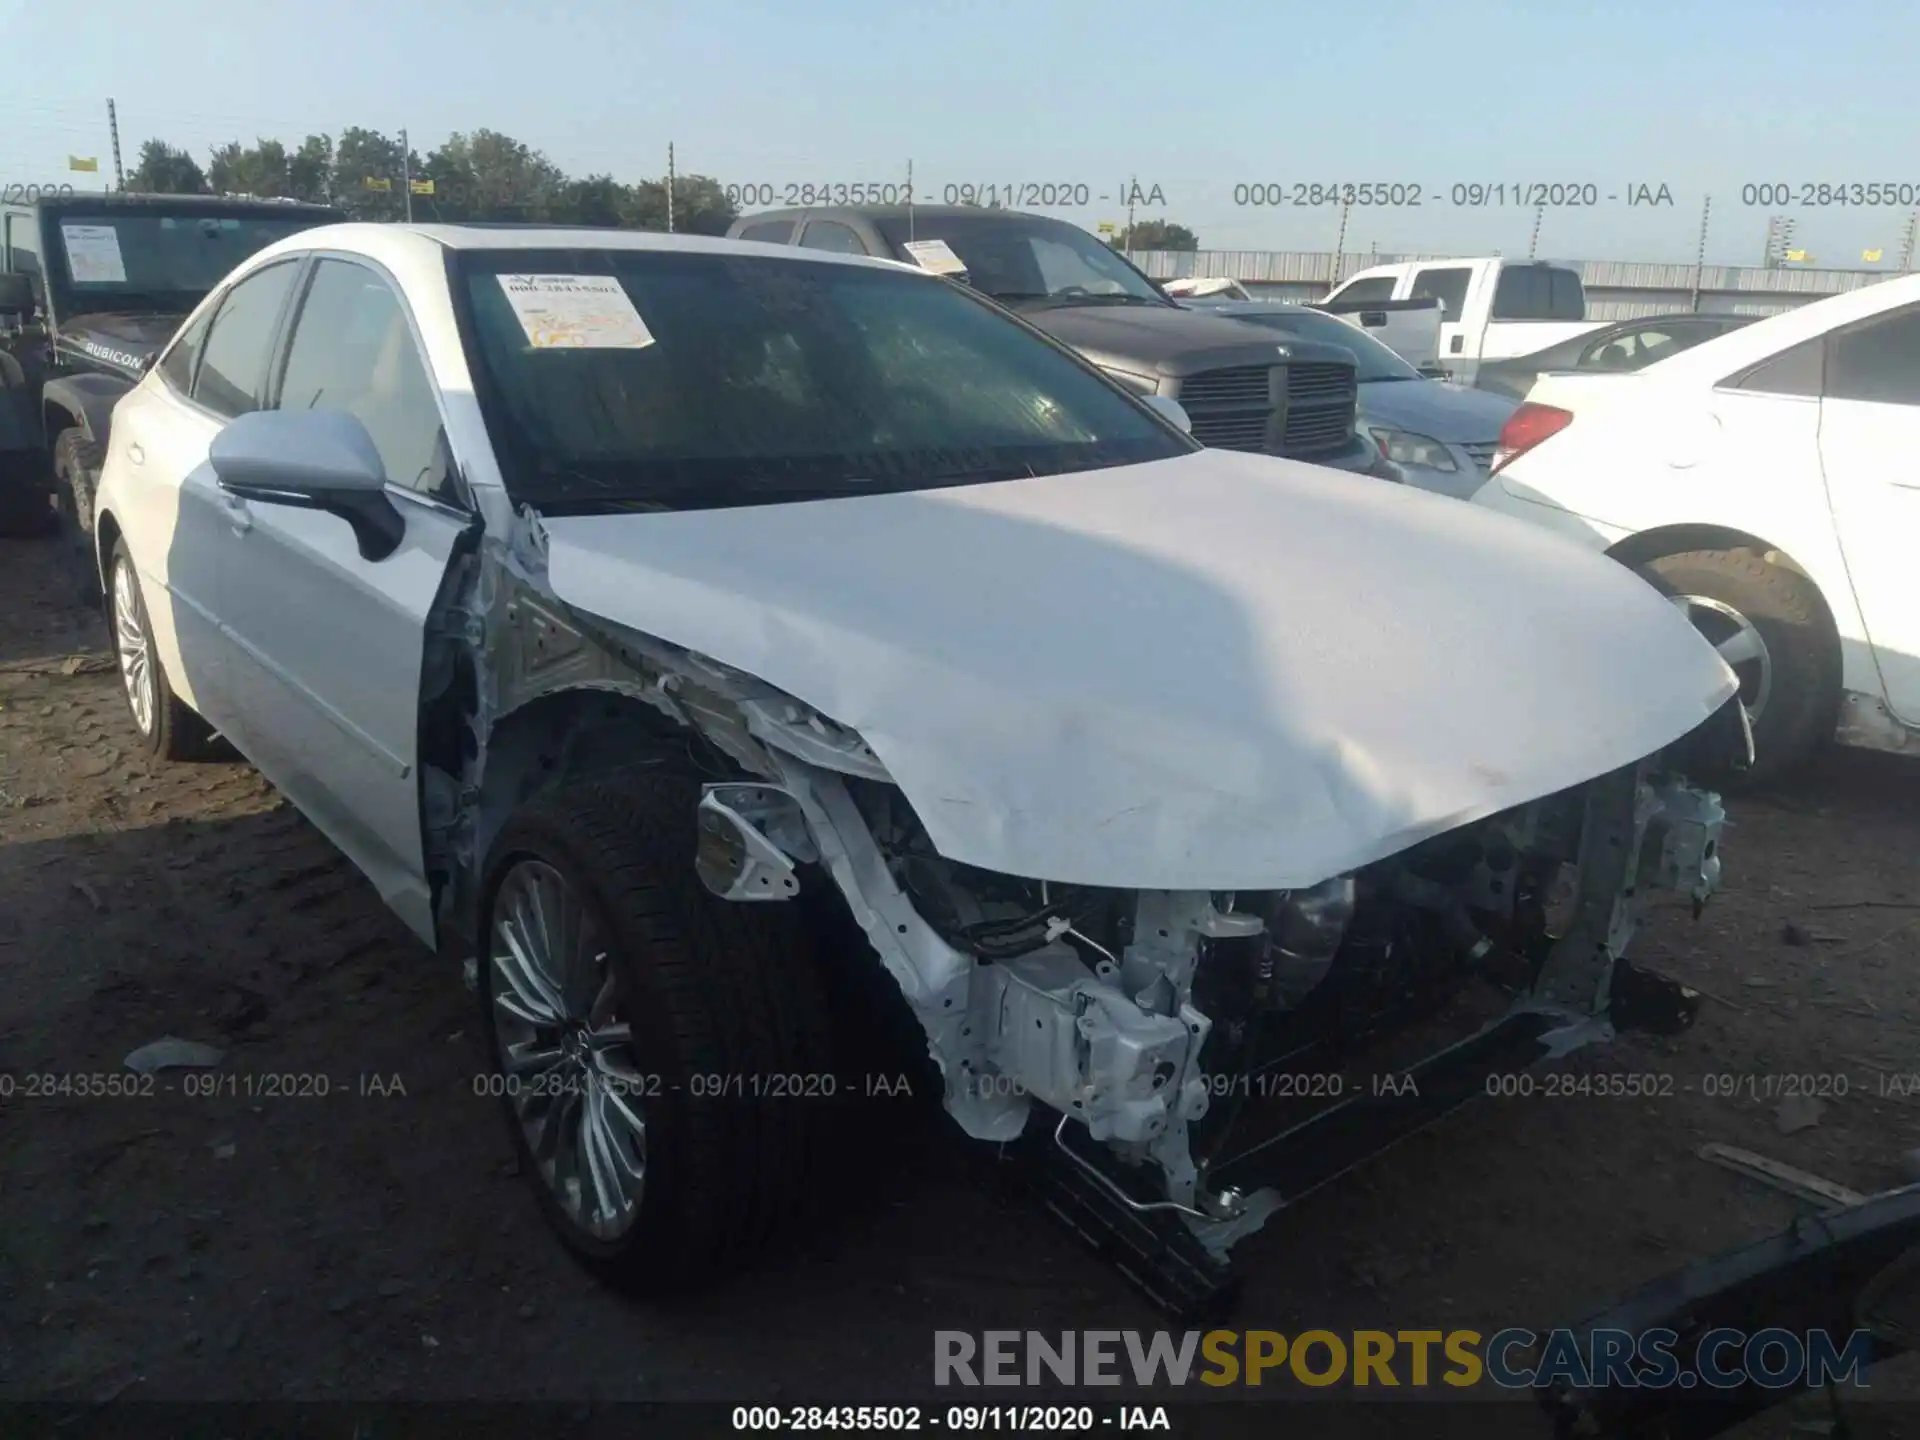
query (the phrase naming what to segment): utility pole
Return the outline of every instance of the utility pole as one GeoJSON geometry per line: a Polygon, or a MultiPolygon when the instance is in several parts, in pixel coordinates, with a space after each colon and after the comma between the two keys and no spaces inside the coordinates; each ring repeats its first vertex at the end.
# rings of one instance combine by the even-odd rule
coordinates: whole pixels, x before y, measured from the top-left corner
{"type": "Polygon", "coordinates": [[[1536,205],[1534,218],[1527,255],[1529,260],[1533,260],[1536,256],[1539,236],[1544,214],[1544,204],[1536,205]]]}
{"type": "Polygon", "coordinates": [[[410,147],[407,130],[403,128],[399,135],[401,152],[405,219],[410,225],[413,221],[412,206],[412,184],[410,168],[410,147]]]}
{"type": "Polygon", "coordinates": [[[1776,215],[1769,218],[1765,255],[1763,262],[1764,268],[1773,269],[1782,268],[1787,251],[1791,248],[1793,233],[1796,227],[1795,222],[1790,216],[1776,215]]]}
{"type": "Polygon", "coordinates": [[[1340,282],[1344,256],[1344,247],[1351,211],[1351,200],[1343,201],[1332,262],[1329,289],[1337,287],[1340,282]]]}
{"type": "Polygon", "coordinates": [[[1905,273],[1911,269],[1916,246],[1916,240],[1920,238],[1920,212],[1915,212],[1910,217],[1903,234],[1900,264],[1900,270],[1905,273]]]}
{"type": "Polygon", "coordinates": [[[906,199],[908,230],[908,242],[914,241],[914,214],[913,161],[909,157],[906,163],[906,199]]]}
{"type": "Polygon", "coordinates": [[[1137,193],[1137,176],[1130,176],[1128,184],[1127,224],[1125,252],[1130,261],[1133,253],[1135,214],[1135,197],[1137,193]]]}
{"type": "Polygon", "coordinates": [[[675,228],[675,214],[674,195],[676,183],[676,173],[674,143],[669,142],[667,149],[666,218],[668,234],[673,233],[675,228]]]}
{"type": "Polygon", "coordinates": [[[1711,204],[1711,196],[1704,199],[1699,233],[1689,310],[1695,313],[1699,312],[1704,257],[1707,241],[1711,204]]]}
{"type": "Polygon", "coordinates": [[[117,114],[114,99],[108,98],[107,105],[112,157],[116,180],[116,189],[122,191],[126,188],[117,120],[117,114]]]}

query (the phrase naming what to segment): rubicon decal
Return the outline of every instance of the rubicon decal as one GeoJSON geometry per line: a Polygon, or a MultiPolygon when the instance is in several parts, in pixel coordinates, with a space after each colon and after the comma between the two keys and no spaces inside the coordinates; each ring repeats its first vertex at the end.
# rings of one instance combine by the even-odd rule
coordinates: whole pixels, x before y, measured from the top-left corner
{"type": "Polygon", "coordinates": [[[88,339],[83,339],[79,343],[81,349],[94,358],[130,369],[138,369],[143,362],[144,356],[88,339]]]}

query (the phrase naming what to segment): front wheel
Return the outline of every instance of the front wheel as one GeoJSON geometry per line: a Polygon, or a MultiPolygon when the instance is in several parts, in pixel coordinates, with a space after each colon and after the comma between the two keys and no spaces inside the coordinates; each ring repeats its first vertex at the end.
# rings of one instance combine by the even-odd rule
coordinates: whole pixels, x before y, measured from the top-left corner
{"type": "MultiPolygon", "coordinates": [[[[1677,604],[1734,670],[1753,736],[1754,762],[1743,778],[1749,781],[1771,780],[1801,764],[1835,732],[1841,684],[1841,660],[1837,629],[1817,589],[1809,578],[1750,549],[1683,552],[1649,561],[1642,573],[1677,604]]],[[[1700,776],[1725,783],[1731,775],[1700,776]]]]}
{"type": "Polygon", "coordinates": [[[702,888],[694,871],[696,780],[639,768],[572,786],[530,803],[505,824],[487,867],[478,987],[495,1070],[485,1087],[502,1098],[517,1151],[549,1223],[577,1257],[608,1280],[641,1293],[685,1289],[732,1267],[808,1210],[835,1088],[820,984],[799,918],[787,903],[722,902],[702,888]]]}

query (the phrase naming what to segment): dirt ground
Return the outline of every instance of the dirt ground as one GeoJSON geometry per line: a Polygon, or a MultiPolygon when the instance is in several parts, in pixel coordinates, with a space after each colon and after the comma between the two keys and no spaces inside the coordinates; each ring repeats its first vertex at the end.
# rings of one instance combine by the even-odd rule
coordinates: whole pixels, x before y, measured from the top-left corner
{"type": "MultiPolygon", "coordinates": [[[[45,547],[0,541],[0,1074],[15,1083],[0,1105],[0,1397],[184,1399],[953,1400],[931,1382],[934,1329],[1158,1328],[1162,1322],[1052,1222],[978,1180],[976,1153],[935,1124],[917,1142],[874,1157],[844,1215],[789,1260],[694,1302],[652,1311],[596,1288],[546,1235],[493,1101],[475,1093],[483,1060],[461,976],[417,946],[346,863],[244,763],[159,767],[139,756],[97,617],[60,601],[45,547]],[[213,1098],[26,1095],[31,1076],[114,1076],[133,1047],[168,1034],[221,1045],[242,1092],[213,1098]],[[329,1077],[326,1097],[260,1094],[271,1075],[329,1077]]],[[[1920,1099],[1890,1092],[1920,1072],[1920,764],[1839,753],[1785,791],[1732,801],[1725,890],[1697,924],[1679,907],[1656,913],[1635,954],[1710,997],[1696,1031],[1675,1042],[1635,1038],[1572,1058],[1569,1068],[1674,1075],[1670,1098],[1486,1100],[1282,1214],[1236,1252],[1247,1279],[1241,1327],[1481,1327],[1571,1320],[1686,1259],[1766,1234],[1791,1218],[1795,1203],[1696,1157],[1709,1140],[1745,1145],[1864,1191],[1899,1183],[1898,1155],[1920,1143],[1920,1099]],[[1845,1075],[1848,1093],[1790,1135],[1763,1090],[1784,1074],[1845,1075]],[[1753,1077],[1754,1094],[1709,1096],[1707,1075],[1753,1077]]]]}

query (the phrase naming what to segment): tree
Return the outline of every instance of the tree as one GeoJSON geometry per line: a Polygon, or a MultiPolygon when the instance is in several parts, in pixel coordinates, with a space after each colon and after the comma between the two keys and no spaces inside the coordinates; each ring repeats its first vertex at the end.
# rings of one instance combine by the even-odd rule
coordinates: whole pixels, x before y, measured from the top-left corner
{"type": "MultiPolygon", "coordinates": [[[[406,207],[403,180],[403,157],[399,142],[377,131],[360,127],[350,127],[343,132],[333,150],[330,192],[333,200],[357,220],[398,220],[404,218],[406,207]],[[378,188],[379,181],[386,183],[386,190],[378,188]]],[[[412,160],[414,174],[422,173],[417,160],[412,160]]]]}
{"type": "Polygon", "coordinates": [[[288,155],[282,142],[262,138],[251,149],[243,149],[236,140],[211,150],[207,174],[208,182],[215,193],[281,197],[289,193],[288,155]]]}
{"type": "MultiPolygon", "coordinates": [[[[396,221],[408,215],[407,179],[431,183],[431,192],[412,196],[415,219],[448,221],[515,221],[661,230],[668,227],[667,188],[663,178],[628,185],[605,173],[572,178],[542,152],[504,133],[484,128],[453,134],[424,158],[402,150],[398,139],[365,127],[347,127],[337,136],[310,133],[293,151],[277,139],[260,138],[249,147],[236,140],[213,148],[205,174],[187,153],[153,139],[145,143],[129,188],[179,193],[215,192],[330,202],[362,221],[396,221]]],[[[686,234],[723,235],[739,214],[717,178],[691,174],[674,179],[672,228],[686,234]]]]}
{"type": "Polygon", "coordinates": [[[208,191],[206,177],[188,152],[171,146],[157,139],[149,139],[141,146],[138,163],[127,179],[127,188],[134,192],[166,194],[200,194],[208,191]]]}
{"type": "Polygon", "coordinates": [[[1197,235],[1185,226],[1166,220],[1149,219],[1136,222],[1129,230],[1122,231],[1111,243],[1118,249],[1136,251],[1168,250],[1173,251],[1196,251],[1200,248],[1197,235]]]}
{"type": "MultiPolygon", "coordinates": [[[[738,208],[727,197],[723,186],[715,178],[699,175],[676,176],[673,193],[673,227],[676,232],[706,235],[723,235],[738,215],[738,208]]],[[[667,229],[667,187],[664,179],[641,181],[632,187],[630,202],[622,218],[622,224],[629,228],[663,231],[667,229]]]]}
{"type": "Polygon", "coordinates": [[[533,221],[555,219],[568,183],[564,172],[540,152],[500,132],[480,128],[470,134],[456,133],[427,157],[424,168],[434,183],[434,213],[447,220],[533,221]]]}
{"type": "Polygon", "coordinates": [[[566,181],[552,203],[549,218],[557,223],[612,227],[620,226],[632,199],[631,189],[605,174],[566,181]]]}
{"type": "Polygon", "coordinates": [[[312,202],[325,202],[332,193],[332,178],[334,167],[334,148],[330,135],[307,135],[297,151],[289,158],[287,166],[289,193],[299,199],[312,202]]]}

